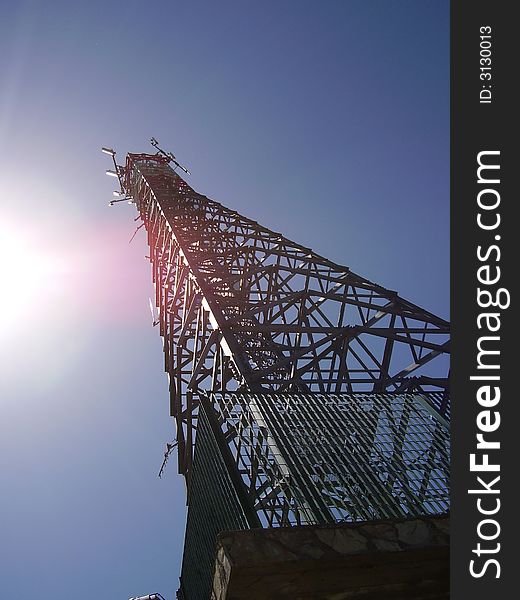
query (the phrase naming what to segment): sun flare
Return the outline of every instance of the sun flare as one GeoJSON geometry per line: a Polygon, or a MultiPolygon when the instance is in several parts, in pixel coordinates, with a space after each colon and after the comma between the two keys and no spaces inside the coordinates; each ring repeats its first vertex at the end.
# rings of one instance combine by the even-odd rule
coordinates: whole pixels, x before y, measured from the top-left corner
{"type": "Polygon", "coordinates": [[[59,269],[59,261],[51,254],[44,251],[25,232],[15,233],[9,228],[0,226],[0,334],[12,331],[20,330],[21,322],[25,320],[27,311],[37,311],[44,298],[51,290],[55,283],[55,279],[59,269]]]}

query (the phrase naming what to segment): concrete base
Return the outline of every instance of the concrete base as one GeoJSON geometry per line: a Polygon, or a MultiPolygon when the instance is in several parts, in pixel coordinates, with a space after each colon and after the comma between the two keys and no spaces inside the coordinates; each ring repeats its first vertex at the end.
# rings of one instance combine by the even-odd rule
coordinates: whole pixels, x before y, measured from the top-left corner
{"type": "Polygon", "coordinates": [[[333,526],[312,526],[227,532],[219,535],[211,600],[312,600],[436,600],[449,598],[449,517],[424,517],[411,520],[340,524],[333,526]]]}

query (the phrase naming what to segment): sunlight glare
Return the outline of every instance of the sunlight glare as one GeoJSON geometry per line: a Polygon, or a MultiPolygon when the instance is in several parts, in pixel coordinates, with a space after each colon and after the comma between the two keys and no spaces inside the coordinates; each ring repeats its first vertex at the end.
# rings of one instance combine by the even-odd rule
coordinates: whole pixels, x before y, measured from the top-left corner
{"type": "Polygon", "coordinates": [[[44,296],[51,292],[56,280],[59,269],[59,260],[39,247],[23,232],[13,232],[11,228],[0,226],[0,335],[4,336],[9,331],[20,332],[24,329],[21,325],[27,315],[27,311],[37,310],[44,296]]]}

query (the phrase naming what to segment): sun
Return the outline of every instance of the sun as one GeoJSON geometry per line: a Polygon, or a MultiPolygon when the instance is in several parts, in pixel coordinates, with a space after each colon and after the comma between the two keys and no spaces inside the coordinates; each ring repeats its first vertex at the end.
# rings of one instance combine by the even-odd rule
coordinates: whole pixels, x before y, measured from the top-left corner
{"type": "Polygon", "coordinates": [[[39,305],[54,285],[59,269],[59,262],[52,254],[47,252],[38,245],[35,238],[22,230],[14,232],[13,228],[4,224],[0,224],[0,336],[4,337],[9,332],[23,331],[22,323],[27,320],[28,311],[37,311],[39,305]]]}

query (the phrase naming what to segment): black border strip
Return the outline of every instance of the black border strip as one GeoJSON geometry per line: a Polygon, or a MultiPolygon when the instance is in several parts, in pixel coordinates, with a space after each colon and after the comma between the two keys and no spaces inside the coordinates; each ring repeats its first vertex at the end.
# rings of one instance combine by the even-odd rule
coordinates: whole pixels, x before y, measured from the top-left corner
{"type": "MultiPolygon", "coordinates": [[[[512,187],[519,171],[513,144],[518,126],[513,110],[514,95],[513,86],[518,77],[514,57],[519,55],[517,48],[518,34],[513,16],[514,3],[502,1],[452,0],[451,9],[451,243],[452,267],[451,274],[452,296],[452,507],[451,598],[496,600],[516,596],[516,541],[513,531],[514,521],[517,447],[514,443],[518,399],[514,364],[517,351],[514,347],[515,329],[514,314],[516,298],[512,291],[516,255],[514,207],[518,200],[518,193],[512,187]],[[487,381],[469,379],[473,375],[485,376],[500,374],[499,383],[501,394],[500,402],[490,410],[490,419],[494,424],[500,413],[500,425],[497,430],[486,434],[487,439],[501,442],[500,450],[488,450],[489,461],[500,466],[500,472],[471,472],[470,455],[475,452],[477,462],[482,462],[483,450],[477,450],[478,414],[485,409],[477,402],[477,392],[487,381]],[[477,225],[478,195],[484,186],[495,189],[501,200],[496,210],[482,213],[490,221],[500,212],[500,226],[495,230],[484,230],[477,225]],[[495,293],[501,288],[511,291],[510,308],[484,308],[478,305],[477,292],[479,286],[495,293]],[[484,160],[500,164],[500,183],[478,183],[478,153],[497,150],[501,154],[487,155],[484,160]],[[487,357],[489,362],[497,361],[500,369],[478,369],[478,339],[486,335],[497,335],[499,339],[485,342],[501,353],[487,357]],[[486,518],[496,520],[501,530],[495,540],[479,540],[478,524],[486,518]],[[499,313],[500,329],[493,334],[477,326],[479,314],[493,311],[499,313]],[[500,281],[494,285],[482,285],[477,278],[478,268],[490,265],[490,276],[494,277],[500,267],[500,281]],[[469,494],[468,490],[480,487],[477,476],[489,483],[499,474],[501,480],[491,488],[501,493],[469,494]],[[491,250],[487,260],[479,260],[476,253],[479,245],[483,257],[494,243],[499,248],[500,258],[497,250],[491,250]],[[481,509],[493,510],[500,498],[500,510],[494,515],[483,515],[478,508],[479,497],[481,509]],[[490,64],[479,59],[488,57],[488,49],[491,53],[491,72],[480,68],[490,64]],[[476,573],[484,573],[479,577],[471,576],[470,560],[476,573]],[[491,38],[480,38],[489,31],[480,27],[491,27],[491,38]],[[500,566],[500,578],[496,563],[485,564],[488,559],[497,560],[500,566]],[[487,552],[478,554],[478,543],[487,552]],[[481,46],[480,41],[491,40],[490,49],[486,43],[481,46]],[[490,72],[491,78],[480,76],[490,72]]],[[[498,529],[492,522],[480,526],[481,533],[492,538],[498,529]]],[[[491,200],[495,193],[489,192],[484,199],[491,200]]],[[[488,170],[487,179],[494,179],[488,170]]]]}

